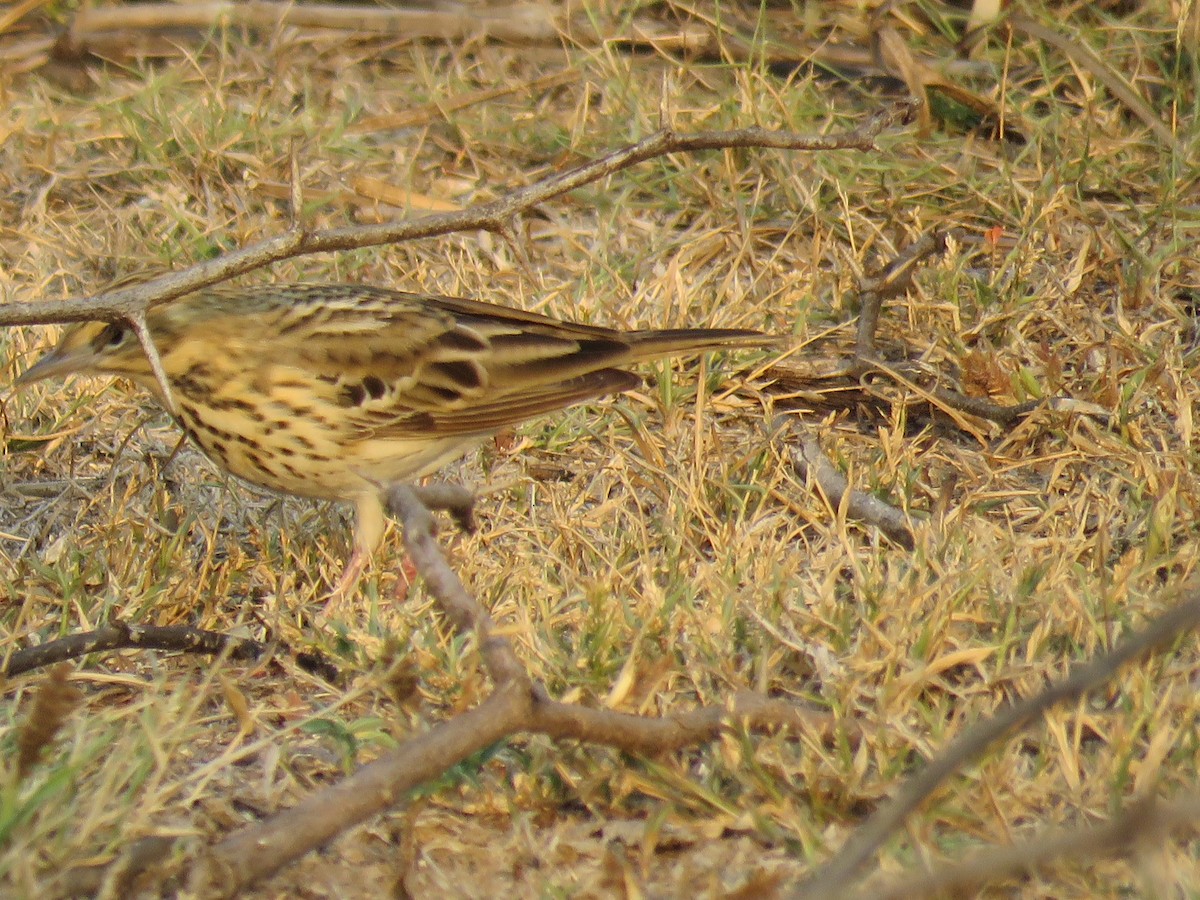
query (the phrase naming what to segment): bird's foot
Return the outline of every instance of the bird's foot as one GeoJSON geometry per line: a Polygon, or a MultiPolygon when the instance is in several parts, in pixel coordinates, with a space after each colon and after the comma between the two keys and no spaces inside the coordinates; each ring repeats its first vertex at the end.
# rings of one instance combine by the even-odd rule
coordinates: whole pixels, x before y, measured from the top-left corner
{"type": "Polygon", "coordinates": [[[361,548],[355,547],[342,572],[327,596],[325,602],[326,607],[337,606],[347,601],[357,587],[366,567],[369,557],[361,548]]]}

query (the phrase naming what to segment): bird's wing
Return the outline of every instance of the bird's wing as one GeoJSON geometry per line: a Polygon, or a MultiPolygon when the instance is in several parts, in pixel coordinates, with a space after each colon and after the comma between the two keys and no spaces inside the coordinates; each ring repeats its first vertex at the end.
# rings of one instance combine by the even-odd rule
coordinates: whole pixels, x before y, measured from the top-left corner
{"type": "Polygon", "coordinates": [[[601,369],[555,384],[539,385],[531,389],[461,406],[403,412],[396,406],[385,408],[361,408],[355,417],[361,441],[376,438],[437,437],[492,433],[540,415],[556,411],[582,401],[607,394],[629,390],[642,382],[634,373],[618,369],[601,369]]]}
{"type": "Polygon", "coordinates": [[[428,297],[354,286],[341,295],[332,286],[322,286],[318,297],[297,289],[294,305],[276,314],[269,343],[254,333],[258,322],[247,309],[242,329],[227,328],[224,340],[245,343],[244,353],[267,347],[255,377],[264,393],[294,392],[307,382],[316,403],[344,420],[347,430],[366,438],[385,436],[483,434],[585,399],[633,387],[638,377],[613,367],[630,357],[630,343],[612,330],[563,323],[538,315],[455,298],[428,297]]]}

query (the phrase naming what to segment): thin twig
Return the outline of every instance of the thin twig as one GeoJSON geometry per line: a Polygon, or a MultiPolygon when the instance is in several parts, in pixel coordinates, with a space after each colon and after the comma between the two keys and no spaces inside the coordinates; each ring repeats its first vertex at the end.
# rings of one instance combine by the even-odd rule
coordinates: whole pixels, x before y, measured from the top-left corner
{"type": "MultiPolygon", "coordinates": [[[[133,625],[116,621],[93,631],[75,634],[11,653],[0,667],[0,673],[7,677],[14,677],[45,666],[95,653],[129,649],[174,651],[210,655],[225,654],[229,659],[246,660],[258,658],[271,647],[260,642],[187,626],[157,626],[133,625]]],[[[332,682],[338,679],[338,670],[321,656],[306,651],[294,654],[295,663],[302,669],[332,682]]]]}
{"type": "Polygon", "coordinates": [[[856,338],[856,365],[865,366],[876,358],[875,339],[880,313],[884,300],[907,291],[911,285],[913,276],[919,263],[935,253],[944,251],[948,232],[933,230],[926,233],[907,247],[876,276],[864,278],[859,286],[861,307],[856,338]]]}
{"type": "Polygon", "coordinates": [[[473,492],[461,485],[450,483],[437,482],[410,488],[423,506],[430,510],[443,510],[449,513],[462,531],[469,533],[474,532],[476,525],[474,517],[475,496],[473,492]]]}
{"type": "Polygon", "coordinates": [[[808,898],[830,898],[844,893],[854,876],[912,811],[921,805],[948,777],[979,756],[996,741],[1026,725],[1052,708],[1075,700],[1106,683],[1126,664],[1166,647],[1184,633],[1200,625],[1200,585],[1193,583],[1179,590],[1187,598],[1117,646],[1114,650],[1078,667],[1067,677],[1052,684],[1039,694],[1005,708],[961,734],[939,755],[914,776],[864,824],[855,830],[843,848],[802,885],[796,895],[808,898]]]}
{"type": "Polygon", "coordinates": [[[460,632],[474,631],[478,635],[481,651],[490,674],[498,685],[517,684],[528,694],[530,690],[529,679],[507,640],[494,636],[495,626],[490,615],[468,591],[446,561],[437,544],[430,512],[416,492],[410,486],[400,484],[392,487],[387,496],[387,509],[403,523],[405,547],[431,593],[436,597],[443,612],[460,632]]]}
{"type": "Polygon", "coordinates": [[[1036,410],[1046,405],[1053,398],[1032,400],[1012,405],[998,404],[986,398],[969,396],[958,391],[935,384],[930,390],[931,397],[941,406],[973,416],[1007,426],[1015,425],[1036,410]]]}
{"type": "Polygon", "coordinates": [[[848,517],[877,527],[889,537],[906,549],[914,549],[914,537],[902,511],[871,495],[852,488],[845,477],[825,455],[816,439],[808,435],[802,435],[800,448],[793,451],[793,464],[802,477],[811,477],[834,508],[840,508],[845,499],[848,517]]]}
{"type": "Polygon", "coordinates": [[[311,232],[294,226],[283,233],[182,270],[95,296],[0,303],[0,325],[21,325],[92,320],[127,320],[157,304],[278,261],[306,254],[356,249],[469,230],[501,231],[509,220],[541,203],[663,154],[741,147],[757,147],[809,151],[841,149],[872,150],[880,133],[908,119],[915,105],[911,100],[890,106],[851,131],[836,135],[816,136],[757,128],[684,134],[662,129],[641,141],[518,190],[492,202],[457,211],[438,213],[411,220],[343,227],[311,232]]]}
{"type": "Polygon", "coordinates": [[[162,402],[167,411],[176,416],[179,411],[174,400],[174,396],[159,353],[151,335],[146,320],[146,312],[142,310],[129,317],[129,322],[135,333],[147,357],[157,384],[162,394],[162,402]]]}
{"type": "Polygon", "coordinates": [[[1171,831],[1186,829],[1195,831],[1200,820],[1200,797],[1193,797],[1168,803],[1149,798],[1136,801],[1108,821],[1092,827],[1048,829],[1021,843],[983,850],[955,864],[939,866],[937,870],[913,876],[884,887],[859,894],[862,900],[895,900],[941,896],[969,896],[1002,879],[1028,873],[1059,858],[1095,859],[1103,855],[1134,852],[1140,847],[1158,846],[1171,831]]]}
{"type": "Polygon", "coordinates": [[[858,745],[862,733],[854,724],[839,722],[835,716],[822,710],[808,709],[784,700],[773,699],[751,691],[738,691],[724,706],[711,706],[658,717],[642,716],[557,702],[542,694],[536,695],[528,730],[556,738],[598,743],[631,753],[654,754],[666,753],[713,740],[736,723],[742,723],[756,731],[782,729],[809,736],[826,746],[833,746],[843,737],[851,748],[858,745]]]}

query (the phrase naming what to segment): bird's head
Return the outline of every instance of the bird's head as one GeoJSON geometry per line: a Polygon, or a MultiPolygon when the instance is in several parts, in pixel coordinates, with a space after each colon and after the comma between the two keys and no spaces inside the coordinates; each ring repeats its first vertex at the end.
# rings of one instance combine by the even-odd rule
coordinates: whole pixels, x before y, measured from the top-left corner
{"type": "Polygon", "coordinates": [[[71,374],[106,374],[143,380],[152,377],[149,363],[133,328],[124,322],[88,322],[70,326],[54,349],[46,354],[13,383],[17,386],[22,386],[49,378],[62,377],[71,374]]]}

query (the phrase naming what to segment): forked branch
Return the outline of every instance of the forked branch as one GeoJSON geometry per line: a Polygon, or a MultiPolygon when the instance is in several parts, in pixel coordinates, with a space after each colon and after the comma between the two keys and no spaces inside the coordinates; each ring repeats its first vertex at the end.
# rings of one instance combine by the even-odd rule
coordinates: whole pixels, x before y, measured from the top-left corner
{"type": "Polygon", "coordinates": [[[268,876],[296,858],[323,845],[355,825],[402,802],[408,792],[497,741],[524,732],[585,741],[633,752],[661,753],[711,740],[728,728],[788,729],[832,743],[837,727],[832,715],[746,692],[733,695],[727,704],[659,718],[633,715],[555,702],[533,683],[505,637],[495,633],[491,617],[465,587],[444,558],[435,539],[431,515],[414,489],[398,485],[389,493],[389,509],[402,523],[406,548],[439,607],[458,630],[475,633],[485,665],[495,685],[493,693],[476,708],[437,725],[339,783],[314,794],[296,806],[230,836],[211,848],[192,869],[192,891],[199,896],[230,896],[268,876]]]}

